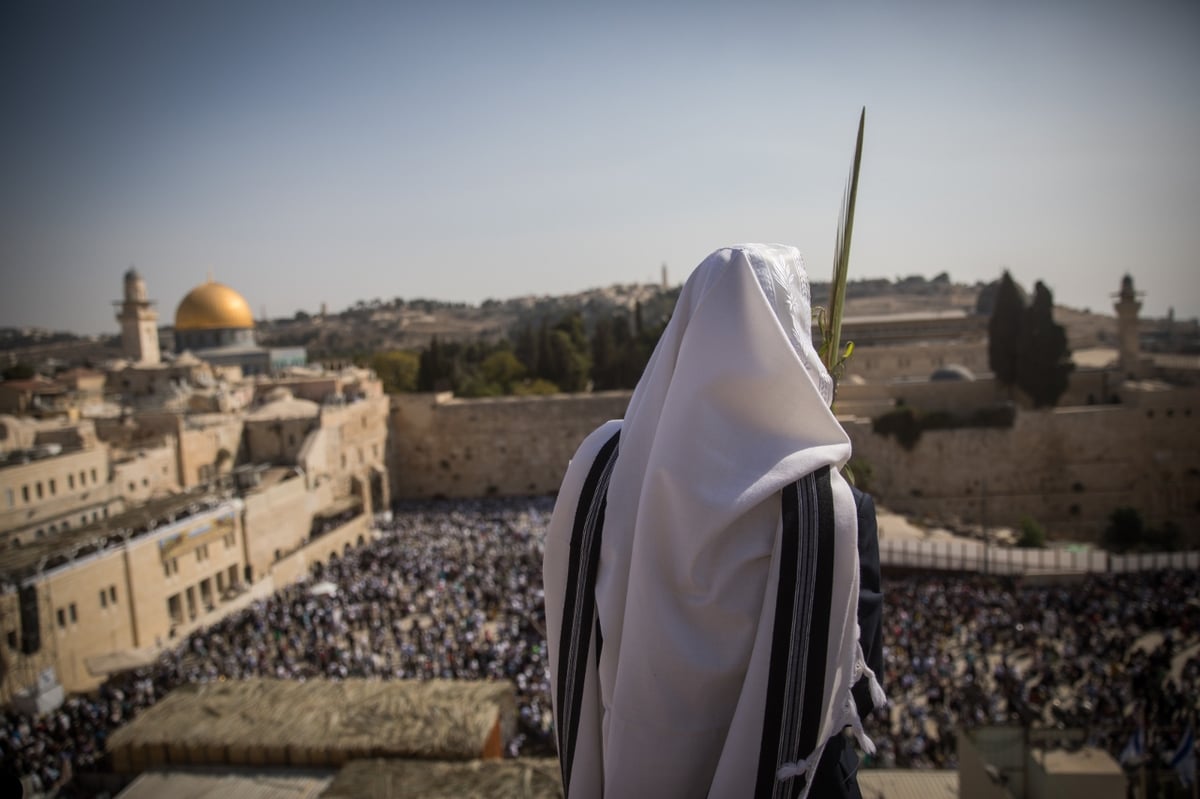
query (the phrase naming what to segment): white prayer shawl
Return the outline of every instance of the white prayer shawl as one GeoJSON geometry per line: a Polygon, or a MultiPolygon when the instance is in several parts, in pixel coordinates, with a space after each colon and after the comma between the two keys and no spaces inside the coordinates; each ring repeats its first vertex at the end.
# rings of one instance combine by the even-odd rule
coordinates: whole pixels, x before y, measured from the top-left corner
{"type": "Polygon", "coordinates": [[[870,752],[850,691],[856,679],[868,675],[876,704],[883,704],[882,691],[863,661],[856,618],[859,581],[856,504],[838,469],[850,458],[850,441],[829,409],[833,384],[811,343],[809,286],[798,250],[780,245],[750,245],[717,251],[700,264],[683,287],[676,309],[631,399],[625,420],[606,423],[585,440],[567,470],[547,535],[544,574],[550,674],[565,789],[569,799],[645,797],[804,797],[826,742],[849,724],[870,752]],[[599,502],[581,505],[580,494],[597,496],[599,502]]]}

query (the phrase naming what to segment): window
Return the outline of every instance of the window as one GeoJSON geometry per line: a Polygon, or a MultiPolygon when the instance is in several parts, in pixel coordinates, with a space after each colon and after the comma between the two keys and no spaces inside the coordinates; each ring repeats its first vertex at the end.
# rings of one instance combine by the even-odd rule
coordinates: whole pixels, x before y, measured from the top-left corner
{"type": "Polygon", "coordinates": [[[79,478],[80,486],[83,487],[86,483],[86,474],[82,469],[79,474],[79,478]]]}
{"type": "Polygon", "coordinates": [[[179,594],[174,594],[168,598],[168,614],[173,624],[179,624],[183,622],[183,615],[181,599],[179,594]]]}
{"type": "Polygon", "coordinates": [[[10,488],[6,490],[7,506],[11,508],[15,503],[15,498],[14,491],[10,488]]]}
{"type": "Polygon", "coordinates": [[[68,608],[70,621],[73,624],[77,622],[77,612],[75,603],[71,603],[68,608]]]}
{"type": "Polygon", "coordinates": [[[99,599],[101,608],[107,608],[107,592],[102,588],[99,593],[99,599]]]}
{"type": "Polygon", "coordinates": [[[59,608],[56,612],[57,623],[60,628],[66,628],[66,619],[65,612],[63,608],[59,608]]]}
{"type": "Polygon", "coordinates": [[[36,495],[39,500],[43,498],[43,485],[40,481],[36,483],[36,495]]]}
{"type": "Polygon", "coordinates": [[[91,470],[91,479],[93,483],[98,482],[97,470],[93,467],[91,470]]]}
{"type": "Polygon", "coordinates": [[[149,486],[149,482],[148,478],[144,477],[143,476],[142,483],[143,487],[147,487],[149,486]]]}
{"type": "Polygon", "coordinates": [[[53,477],[48,480],[49,492],[52,496],[56,494],[56,481],[53,477]]]}
{"type": "Polygon", "coordinates": [[[22,485],[22,498],[24,502],[28,503],[30,500],[30,494],[28,485],[22,485]]]}
{"type": "Polygon", "coordinates": [[[68,474],[67,477],[68,489],[73,490],[75,486],[75,479],[73,474],[68,474]]]}
{"type": "Polygon", "coordinates": [[[114,604],[117,602],[117,593],[115,585],[111,585],[108,590],[110,602],[114,604]]]}
{"type": "Polygon", "coordinates": [[[16,630],[11,630],[13,631],[8,631],[6,636],[8,647],[15,650],[18,645],[18,640],[16,630]]]}

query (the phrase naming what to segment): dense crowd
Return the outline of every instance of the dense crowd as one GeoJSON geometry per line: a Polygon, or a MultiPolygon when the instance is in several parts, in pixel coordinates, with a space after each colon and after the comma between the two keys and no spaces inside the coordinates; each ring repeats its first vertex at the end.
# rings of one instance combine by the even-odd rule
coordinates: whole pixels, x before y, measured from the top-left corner
{"type": "Polygon", "coordinates": [[[1082,731],[1086,741],[1119,756],[1139,723],[1151,732],[1159,749],[1173,748],[1180,739],[1200,689],[1200,575],[1179,571],[1120,575],[1095,575],[1079,581],[1047,584],[924,574],[885,579],[884,638],[885,680],[891,707],[873,720],[878,763],[885,766],[955,768],[955,729],[1013,722],[1051,729],[1082,731]]]}
{"type": "MultiPolygon", "coordinates": [[[[0,718],[0,760],[7,772],[28,775],[41,787],[60,783],[74,771],[103,770],[108,733],[183,683],[254,677],[290,679],[403,678],[506,679],[516,686],[520,719],[509,754],[549,754],[554,747],[540,580],[543,537],[552,506],[550,499],[424,503],[400,509],[374,540],[312,573],[309,578],[187,637],[148,666],[112,677],[93,695],[71,697],[56,711],[35,720],[9,711],[0,718]]],[[[1200,688],[1200,577],[1191,572],[1160,572],[1125,576],[1103,575],[1063,584],[1024,585],[998,579],[930,574],[884,577],[884,684],[892,704],[866,721],[879,750],[868,765],[951,768],[956,765],[954,729],[1001,722],[1033,722],[1043,726],[1083,729],[1091,741],[1117,755],[1142,716],[1164,746],[1173,745],[1200,688]]]]}

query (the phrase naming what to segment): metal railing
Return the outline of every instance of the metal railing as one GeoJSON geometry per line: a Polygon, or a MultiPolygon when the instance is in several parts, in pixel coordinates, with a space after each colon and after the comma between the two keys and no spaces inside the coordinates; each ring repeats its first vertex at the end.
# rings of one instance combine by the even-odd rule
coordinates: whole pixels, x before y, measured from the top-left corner
{"type": "Polygon", "coordinates": [[[1091,573],[1125,573],[1146,571],[1195,569],[1200,568],[1200,551],[1173,552],[1115,555],[1099,550],[1029,549],[989,546],[973,541],[924,541],[908,539],[882,539],[879,543],[881,562],[883,566],[951,571],[965,571],[1001,575],[1091,573]]]}

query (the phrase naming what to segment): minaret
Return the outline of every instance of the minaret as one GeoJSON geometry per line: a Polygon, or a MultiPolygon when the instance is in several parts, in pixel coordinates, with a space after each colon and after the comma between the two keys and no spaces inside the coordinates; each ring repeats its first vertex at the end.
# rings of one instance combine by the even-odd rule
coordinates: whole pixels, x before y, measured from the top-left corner
{"type": "Polygon", "coordinates": [[[147,295],[145,282],[134,268],[130,268],[124,275],[124,300],[113,303],[121,309],[116,318],[121,325],[122,348],[124,356],[130,360],[142,364],[156,364],[160,362],[160,355],[157,323],[158,315],[147,295]]]}
{"type": "Polygon", "coordinates": [[[1130,275],[1126,274],[1122,280],[1120,293],[1114,295],[1119,301],[1113,305],[1118,317],[1119,367],[1123,375],[1128,378],[1139,378],[1139,347],[1138,314],[1142,305],[1138,298],[1141,293],[1135,292],[1133,281],[1130,275]]]}
{"type": "Polygon", "coordinates": [[[663,262],[661,269],[661,288],[665,291],[669,289],[668,278],[668,270],[667,263],[663,262]]]}

